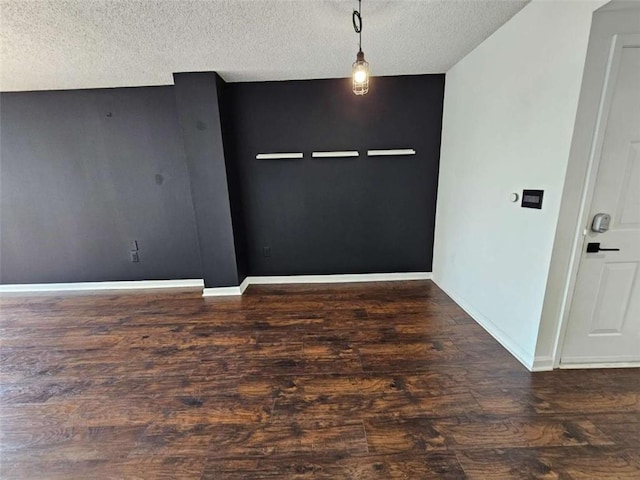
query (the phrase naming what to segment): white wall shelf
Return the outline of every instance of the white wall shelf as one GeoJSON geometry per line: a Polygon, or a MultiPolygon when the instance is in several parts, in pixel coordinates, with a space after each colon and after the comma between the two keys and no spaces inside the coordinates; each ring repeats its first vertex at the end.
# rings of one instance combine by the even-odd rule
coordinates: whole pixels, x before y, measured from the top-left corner
{"type": "Polygon", "coordinates": [[[368,156],[398,156],[415,155],[415,149],[385,149],[383,150],[368,150],[367,153],[368,156]]]}
{"type": "Polygon", "coordinates": [[[256,159],[261,160],[289,159],[299,159],[303,158],[303,152],[291,152],[289,153],[260,153],[256,155],[256,159]]]}
{"type": "Polygon", "coordinates": [[[315,151],[311,153],[313,158],[335,158],[356,157],[360,156],[358,151],[327,151],[315,152],[315,151]]]}
{"type": "MultiPolygon", "coordinates": [[[[402,156],[415,155],[416,151],[413,149],[380,149],[378,150],[367,150],[367,156],[373,157],[376,156],[402,156]]],[[[360,153],[358,151],[314,151],[312,154],[312,158],[338,158],[359,157],[360,153]]],[[[256,155],[256,159],[261,160],[294,159],[299,159],[303,158],[303,152],[284,152],[282,153],[260,153],[256,155]]]]}

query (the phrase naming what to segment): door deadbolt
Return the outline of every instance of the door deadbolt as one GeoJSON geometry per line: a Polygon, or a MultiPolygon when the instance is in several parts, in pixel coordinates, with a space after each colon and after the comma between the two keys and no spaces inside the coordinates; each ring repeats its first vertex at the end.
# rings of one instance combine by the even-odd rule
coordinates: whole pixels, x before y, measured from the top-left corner
{"type": "Polygon", "coordinates": [[[593,232],[600,233],[604,233],[609,230],[610,222],[611,218],[609,214],[603,213],[597,213],[594,217],[592,222],[591,229],[593,232]]]}

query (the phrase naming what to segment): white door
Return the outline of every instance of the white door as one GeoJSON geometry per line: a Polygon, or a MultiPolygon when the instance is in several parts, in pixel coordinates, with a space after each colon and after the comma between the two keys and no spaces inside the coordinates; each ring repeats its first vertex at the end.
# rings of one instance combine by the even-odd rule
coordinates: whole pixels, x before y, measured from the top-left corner
{"type": "Polygon", "coordinates": [[[561,359],[561,365],[596,363],[640,362],[640,35],[617,35],[613,41],[609,66],[607,87],[603,95],[603,108],[608,110],[595,134],[594,145],[601,145],[600,153],[594,162],[597,172],[592,193],[588,230],[585,236],[561,359]],[[597,233],[591,230],[591,223],[598,212],[610,215],[610,229],[604,233],[597,233]],[[599,243],[601,249],[617,249],[588,253],[589,244],[599,243]]]}

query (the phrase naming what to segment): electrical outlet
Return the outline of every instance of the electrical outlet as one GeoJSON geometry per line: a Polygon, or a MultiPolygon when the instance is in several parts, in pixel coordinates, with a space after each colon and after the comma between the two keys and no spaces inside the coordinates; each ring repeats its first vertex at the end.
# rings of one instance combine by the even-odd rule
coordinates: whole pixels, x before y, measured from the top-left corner
{"type": "Polygon", "coordinates": [[[263,249],[263,257],[271,257],[271,248],[268,246],[264,246],[263,249]]]}
{"type": "Polygon", "coordinates": [[[139,255],[137,251],[131,251],[130,254],[130,261],[133,263],[137,263],[141,260],[139,260],[139,255]]]}

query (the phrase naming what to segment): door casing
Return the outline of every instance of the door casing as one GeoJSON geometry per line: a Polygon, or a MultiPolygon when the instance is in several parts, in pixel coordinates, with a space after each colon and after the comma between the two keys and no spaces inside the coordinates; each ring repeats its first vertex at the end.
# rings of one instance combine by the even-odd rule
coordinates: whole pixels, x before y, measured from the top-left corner
{"type": "MultiPolygon", "coordinates": [[[[640,35],[640,3],[626,1],[612,1],[594,13],[569,159],[543,306],[533,371],[548,370],[560,367],[561,350],[566,332],[570,308],[577,278],[585,229],[588,225],[591,201],[593,196],[602,145],[615,77],[614,73],[615,47],[621,35],[640,35]]],[[[609,363],[589,365],[573,365],[568,368],[640,366],[638,362],[626,363],[609,363]]]]}

